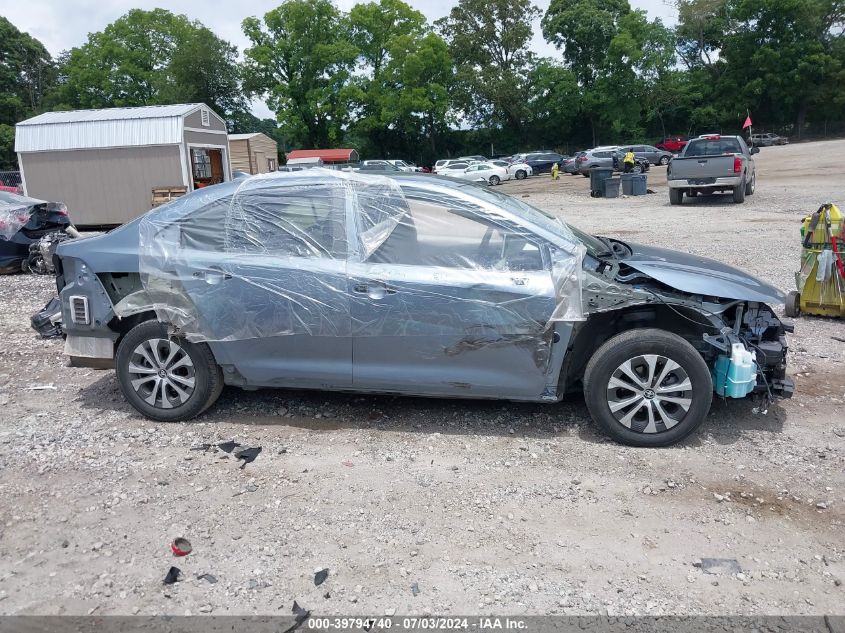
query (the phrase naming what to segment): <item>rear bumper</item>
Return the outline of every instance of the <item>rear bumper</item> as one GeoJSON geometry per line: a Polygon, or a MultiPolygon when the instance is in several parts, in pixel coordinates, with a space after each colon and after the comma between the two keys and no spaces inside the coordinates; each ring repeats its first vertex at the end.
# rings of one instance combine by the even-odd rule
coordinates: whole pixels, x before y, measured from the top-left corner
{"type": "Polygon", "coordinates": [[[740,185],[742,180],[741,176],[733,176],[731,177],[722,177],[713,179],[713,182],[708,182],[696,184],[690,183],[690,180],[702,180],[700,179],[672,179],[668,180],[668,187],[674,189],[706,189],[733,188],[740,185]]]}

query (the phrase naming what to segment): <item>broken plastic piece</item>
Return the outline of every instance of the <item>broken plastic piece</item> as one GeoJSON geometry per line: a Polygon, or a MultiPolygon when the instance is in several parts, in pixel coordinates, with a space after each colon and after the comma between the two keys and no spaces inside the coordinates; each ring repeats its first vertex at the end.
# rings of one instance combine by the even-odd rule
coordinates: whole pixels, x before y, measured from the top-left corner
{"type": "Polygon", "coordinates": [[[62,334],[62,308],[60,298],[54,297],[38,312],[31,317],[31,327],[36,330],[42,338],[49,338],[60,337],[62,334]]]}
{"type": "Polygon", "coordinates": [[[419,595],[420,591],[419,586],[417,582],[413,582],[411,586],[411,591],[413,596],[415,597],[419,595]]]}
{"type": "Polygon", "coordinates": [[[196,577],[201,580],[205,580],[210,584],[215,584],[218,582],[217,578],[213,575],[208,573],[204,573],[196,577]]]}
{"type": "Polygon", "coordinates": [[[294,615],[294,624],[284,631],[284,633],[291,633],[301,626],[310,615],[310,611],[300,607],[296,601],[293,602],[292,612],[294,615]]]}
{"type": "Polygon", "coordinates": [[[227,442],[221,443],[217,445],[220,449],[227,453],[231,453],[234,449],[241,446],[240,444],[233,441],[229,441],[227,442]]]}
{"type": "Polygon", "coordinates": [[[178,581],[181,574],[182,573],[180,569],[172,565],[163,581],[163,584],[168,585],[174,584],[178,581]]]}
{"type": "Polygon", "coordinates": [[[736,559],[710,558],[702,558],[699,564],[695,565],[699,567],[706,573],[716,575],[724,574],[731,575],[737,574],[742,572],[741,567],[736,559]]]}
{"type": "Polygon", "coordinates": [[[243,469],[248,464],[254,461],[258,455],[262,451],[262,447],[249,447],[251,448],[238,449],[233,452],[238,460],[243,460],[243,463],[240,468],[243,469]]]}
{"type": "Polygon", "coordinates": [[[316,572],[314,579],[315,586],[319,586],[328,578],[329,574],[329,570],[325,568],[316,572]]]}

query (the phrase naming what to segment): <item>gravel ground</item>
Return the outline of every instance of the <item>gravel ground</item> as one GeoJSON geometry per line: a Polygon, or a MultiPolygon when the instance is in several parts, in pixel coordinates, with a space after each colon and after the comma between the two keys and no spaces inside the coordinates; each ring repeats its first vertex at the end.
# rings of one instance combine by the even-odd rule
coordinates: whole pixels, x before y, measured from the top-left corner
{"type": "MultiPolygon", "coordinates": [[[[55,293],[51,279],[20,275],[0,277],[0,497],[0,614],[289,614],[294,599],[315,614],[844,614],[845,576],[845,345],[830,336],[845,337],[843,321],[802,317],[789,341],[797,396],[756,417],[747,402],[715,402],[703,429],[679,446],[662,449],[634,449],[613,444],[594,429],[580,400],[555,405],[433,400],[284,391],[244,392],[227,388],[217,406],[190,424],[155,424],[140,417],[123,401],[112,372],[65,368],[61,341],[40,341],[29,328],[29,317],[55,293]],[[221,450],[196,451],[190,447],[231,440],[264,450],[246,467],[221,450]],[[173,558],[168,545],[176,535],[190,538],[195,551],[185,558],[173,558]],[[734,559],[740,568],[711,574],[699,563],[706,558],[734,559]],[[182,569],[181,581],[165,587],[161,582],[172,564],[182,569]],[[314,586],[314,571],[327,567],[330,573],[323,585],[314,586]]],[[[590,231],[707,255],[747,269],[788,290],[799,257],[798,226],[803,215],[829,199],[840,203],[843,141],[764,149],[758,158],[758,192],[741,206],[719,198],[670,208],[661,167],[649,173],[655,195],[614,200],[591,200],[586,179],[566,176],[505,183],[499,187],[590,231]]]]}

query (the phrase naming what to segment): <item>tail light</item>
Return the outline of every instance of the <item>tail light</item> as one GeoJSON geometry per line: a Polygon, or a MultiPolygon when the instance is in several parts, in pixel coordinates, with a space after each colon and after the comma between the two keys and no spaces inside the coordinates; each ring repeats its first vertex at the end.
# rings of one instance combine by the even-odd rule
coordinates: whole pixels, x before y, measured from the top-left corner
{"type": "Polygon", "coordinates": [[[737,156],[734,158],[734,162],[733,169],[734,173],[740,173],[742,169],[742,162],[741,157],[737,156]]]}

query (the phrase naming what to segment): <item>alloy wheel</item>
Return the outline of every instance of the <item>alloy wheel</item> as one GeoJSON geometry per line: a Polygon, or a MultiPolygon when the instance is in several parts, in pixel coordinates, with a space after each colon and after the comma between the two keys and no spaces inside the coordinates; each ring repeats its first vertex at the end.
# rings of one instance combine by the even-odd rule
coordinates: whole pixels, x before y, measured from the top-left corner
{"type": "Polygon", "coordinates": [[[132,387],[143,400],[154,407],[168,409],[185,404],[194,392],[196,381],[194,364],[185,349],[172,340],[155,338],[141,342],[133,351],[129,361],[128,372],[132,387]]]}
{"type": "Polygon", "coordinates": [[[612,374],[607,387],[607,403],[611,412],[619,423],[635,432],[651,434],[667,431],[681,422],[688,412],[692,403],[692,384],[688,374],[678,363],[665,356],[649,354],[635,357],[623,362],[612,374]]]}

